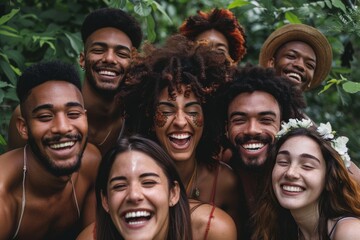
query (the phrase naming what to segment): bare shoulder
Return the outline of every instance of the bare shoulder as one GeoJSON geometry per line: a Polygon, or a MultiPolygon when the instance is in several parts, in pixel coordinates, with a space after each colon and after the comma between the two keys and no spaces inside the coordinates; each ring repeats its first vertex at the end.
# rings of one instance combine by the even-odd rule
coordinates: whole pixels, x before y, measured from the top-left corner
{"type": "MultiPolygon", "coordinates": [[[[193,236],[196,240],[200,237],[202,240],[208,227],[208,238],[206,238],[210,240],[214,239],[236,239],[236,227],[234,222],[232,218],[225,212],[219,208],[213,206],[209,204],[201,204],[191,215],[193,227],[195,227],[194,232],[197,236],[193,236]],[[210,218],[212,212],[212,218],[210,218]]],[[[193,204],[196,205],[196,203],[191,203],[190,206],[191,208],[193,204]]]]}
{"type": "Polygon", "coordinates": [[[333,236],[333,240],[353,239],[359,239],[360,233],[360,219],[358,218],[354,218],[350,217],[352,218],[346,218],[339,221],[337,225],[333,236]]]}
{"type": "Polygon", "coordinates": [[[101,154],[98,148],[94,145],[90,143],[88,143],[84,151],[81,166],[81,173],[86,176],[92,179],[95,179],[96,177],[98,167],[101,161],[101,154]]]}
{"type": "Polygon", "coordinates": [[[16,216],[18,216],[17,206],[16,201],[12,194],[11,194],[5,189],[1,186],[0,189],[0,227],[1,225],[0,232],[0,239],[11,239],[14,232],[15,231],[14,227],[16,224],[16,220],[17,222],[16,216]]]}
{"type": "Polygon", "coordinates": [[[221,182],[225,185],[233,186],[237,185],[238,180],[236,175],[232,168],[227,164],[221,161],[220,162],[220,173],[221,182]]]}
{"type": "Polygon", "coordinates": [[[77,240],[94,240],[94,232],[95,224],[94,222],[92,223],[88,226],[80,233],[76,239],[77,240]]]}

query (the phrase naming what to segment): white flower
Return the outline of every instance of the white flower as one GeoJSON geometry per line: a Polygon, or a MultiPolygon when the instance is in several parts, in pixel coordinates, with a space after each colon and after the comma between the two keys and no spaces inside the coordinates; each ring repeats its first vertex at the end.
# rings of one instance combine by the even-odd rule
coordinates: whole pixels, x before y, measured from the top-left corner
{"type": "Polygon", "coordinates": [[[298,122],[299,127],[303,128],[307,128],[313,125],[312,121],[309,119],[303,119],[298,122]]]}
{"type": "Polygon", "coordinates": [[[324,138],[322,139],[333,139],[334,137],[331,125],[328,121],[326,124],[322,123],[320,123],[320,125],[317,129],[318,133],[324,138]]]}
{"type": "Polygon", "coordinates": [[[334,149],[341,155],[345,155],[343,154],[347,153],[348,149],[346,146],[346,145],[349,140],[348,138],[344,136],[341,136],[331,141],[331,144],[334,149]]]}
{"type": "Polygon", "coordinates": [[[349,168],[351,164],[351,160],[349,155],[350,154],[346,153],[345,154],[341,156],[343,160],[346,167],[347,168],[349,168]]]}

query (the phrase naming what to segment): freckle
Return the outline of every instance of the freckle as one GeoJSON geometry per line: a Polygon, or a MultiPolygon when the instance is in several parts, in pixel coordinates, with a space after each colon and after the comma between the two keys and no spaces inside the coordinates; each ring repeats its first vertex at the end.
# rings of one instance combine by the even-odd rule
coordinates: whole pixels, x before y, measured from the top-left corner
{"type": "Polygon", "coordinates": [[[162,127],[166,124],[168,117],[164,115],[164,114],[157,110],[155,114],[154,119],[155,125],[161,128],[162,127]]]}
{"type": "Polygon", "coordinates": [[[200,115],[196,115],[198,116],[194,116],[193,119],[192,117],[194,125],[198,127],[203,127],[204,123],[204,118],[200,115]]]}

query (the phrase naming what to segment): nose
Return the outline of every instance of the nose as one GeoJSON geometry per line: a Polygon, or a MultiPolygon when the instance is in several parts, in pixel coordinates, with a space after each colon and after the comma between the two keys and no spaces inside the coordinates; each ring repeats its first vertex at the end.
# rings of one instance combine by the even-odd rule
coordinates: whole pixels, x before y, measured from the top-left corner
{"type": "Polygon", "coordinates": [[[73,126],[65,114],[59,114],[55,116],[54,123],[51,129],[53,133],[65,134],[70,132],[73,130],[73,126]]]}
{"type": "Polygon", "coordinates": [[[173,123],[175,127],[182,129],[183,128],[187,125],[187,122],[186,113],[185,113],[181,110],[179,110],[174,117],[173,123]]]}
{"type": "Polygon", "coordinates": [[[115,64],[117,60],[116,59],[116,55],[114,51],[110,49],[106,51],[103,56],[102,61],[105,62],[109,63],[113,63],[115,64]]]}
{"type": "Polygon", "coordinates": [[[251,135],[257,135],[261,133],[261,129],[259,123],[255,120],[249,120],[246,124],[244,131],[244,134],[251,135]]]}
{"type": "Polygon", "coordinates": [[[298,70],[303,72],[305,68],[305,64],[303,59],[301,58],[295,58],[297,59],[293,62],[293,66],[298,70]]]}
{"type": "Polygon", "coordinates": [[[289,165],[289,166],[285,173],[285,177],[289,179],[295,179],[299,178],[299,174],[297,170],[297,167],[293,165],[289,165]]]}
{"type": "Polygon", "coordinates": [[[128,202],[136,203],[142,200],[143,200],[143,196],[142,187],[141,188],[140,184],[132,184],[129,188],[128,190],[127,199],[128,202]]]}

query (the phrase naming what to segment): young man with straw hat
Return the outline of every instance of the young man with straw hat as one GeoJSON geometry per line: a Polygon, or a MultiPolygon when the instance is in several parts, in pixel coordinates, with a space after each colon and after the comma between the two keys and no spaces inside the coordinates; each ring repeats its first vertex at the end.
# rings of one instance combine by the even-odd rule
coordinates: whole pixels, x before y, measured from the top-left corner
{"type": "Polygon", "coordinates": [[[303,24],[287,24],[273,32],[265,41],[261,49],[259,59],[259,64],[264,67],[274,67],[277,75],[285,76],[291,81],[300,86],[303,91],[314,89],[324,81],[330,72],[332,61],[332,48],[325,36],[318,30],[310,26],[303,24]]]}

